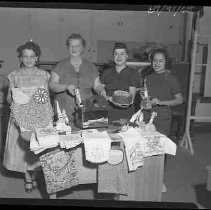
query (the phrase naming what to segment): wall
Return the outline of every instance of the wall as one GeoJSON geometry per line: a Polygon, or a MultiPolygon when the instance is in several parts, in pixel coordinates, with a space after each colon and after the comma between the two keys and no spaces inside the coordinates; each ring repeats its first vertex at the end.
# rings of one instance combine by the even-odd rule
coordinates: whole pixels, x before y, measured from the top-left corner
{"type": "MultiPolygon", "coordinates": [[[[205,35],[205,37],[199,37],[199,42],[200,44],[205,46],[208,48],[206,54],[206,60],[205,64],[207,64],[206,66],[206,70],[204,84],[204,89],[203,96],[210,97],[211,95],[211,29],[210,25],[211,19],[211,7],[204,7],[204,13],[203,17],[199,19],[199,35],[205,35]]],[[[204,61],[200,62],[203,63],[203,62],[204,61]]]]}
{"type": "Polygon", "coordinates": [[[110,45],[105,46],[104,50],[100,47],[102,43],[120,41],[131,43],[135,45],[147,42],[156,42],[165,44],[169,48],[170,54],[173,57],[179,62],[181,58],[184,14],[178,14],[174,17],[170,12],[164,12],[159,16],[156,14],[149,14],[144,11],[136,11],[92,10],[66,9],[25,8],[5,8],[0,8],[0,25],[1,29],[0,40],[0,60],[4,61],[3,65],[1,69],[1,74],[6,75],[10,72],[19,67],[19,64],[16,55],[16,50],[19,45],[31,39],[40,44],[42,52],[41,61],[56,61],[67,56],[67,52],[65,42],[68,36],[72,33],[80,33],[87,41],[87,47],[85,53],[85,57],[91,61],[96,62],[106,61],[107,57],[105,55],[111,54],[110,45]],[[100,59],[105,57],[106,59],[100,59]]]}
{"type": "MultiPolygon", "coordinates": [[[[204,7],[204,15],[199,20],[199,32],[198,30],[199,35],[198,42],[197,55],[196,59],[198,64],[203,64],[201,65],[197,65],[196,68],[196,72],[198,72],[197,77],[194,79],[196,80],[198,76],[198,83],[194,83],[199,85],[199,93],[202,99],[198,99],[196,104],[195,113],[196,116],[210,116],[211,118],[211,98],[210,100],[211,94],[211,29],[210,25],[211,19],[211,7],[204,7]]],[[[201,119],[203,120],[194,120],[197,122],[211,122],[211,120],[201,119]]]]}

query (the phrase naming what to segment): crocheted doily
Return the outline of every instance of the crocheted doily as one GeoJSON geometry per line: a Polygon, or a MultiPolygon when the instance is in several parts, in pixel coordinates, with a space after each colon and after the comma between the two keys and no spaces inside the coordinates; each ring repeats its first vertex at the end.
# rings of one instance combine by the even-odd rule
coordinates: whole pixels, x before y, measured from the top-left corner
{"type": "Polygon", "coordinates": [[[92,140],[94,141],[84,141],[84,143],[86,159],[87,160],[90,162],[95,163],[102,163],[108,161],[109,157],[109,153],[111,145],[112,144],[108,141],[98,141],[92,140]]]}
{"type": "Polygon", "coordinates": [[[11,106],[11,110],[12,116],[14,120],[17,125],[30,130],[35,131],[36,128],[43,128],[48,126],[53,120],[53,111],[52,107],[50,103],[40,104],[35,102],[35,100],[31,99],[30,99],[29,103],[25,104],[18,104],[14,102],[13,102],[11,106]]]}

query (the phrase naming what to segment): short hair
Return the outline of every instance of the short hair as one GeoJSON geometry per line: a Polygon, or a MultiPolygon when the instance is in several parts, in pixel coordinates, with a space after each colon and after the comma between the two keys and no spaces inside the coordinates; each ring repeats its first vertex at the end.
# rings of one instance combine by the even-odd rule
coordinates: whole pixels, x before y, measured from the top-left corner
{"type": "Polygon", "coordinates": [[[166,49],[162,48],[159,48],[152,50],[152,53],[151,51],[149,58],[152,65],[153,60],[155,55],[159,53],[159,54],[163,54],[163,55],[165,59],[165,68],[170,69],[171,69],[172,60],[169,55],[169,54],[166,49]]]}
{"type": "Polygon", "coordinates": [[[116,49],[125,49],[127,54],[129,54],[129,51],[126,45],[126,44],[120,42],[116,42],[114,45],[113,50],[113,54],[115,50],[116,49]]]}
{"type": "Polygon", "coordinates": [[[35,55],[39,58],[41,54],[40,46],[32,41],[29,41],[24,44],[18,47],[17,50],[18,58],[22,57],[22,54],[23,50],[27,49],[32,50],[34,51],[35,55]]]}
{"type": "Polygon", "coordinates": [[[84,38],[79,34],[74,33],[72,34],[67,38],[66,42],[66,46],[69,47],[69,43],[71,39],[75,39],[80,40],[84,48],[86,47],[86,42],[84,38]]]}

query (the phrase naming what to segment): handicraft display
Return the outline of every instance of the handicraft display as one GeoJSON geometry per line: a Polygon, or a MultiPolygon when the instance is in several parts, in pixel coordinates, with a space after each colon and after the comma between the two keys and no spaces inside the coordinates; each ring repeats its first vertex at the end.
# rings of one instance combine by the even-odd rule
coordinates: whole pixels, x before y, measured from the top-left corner
{"type": "Polygon", "coordinates": [[[16,89],[15,92],[13,89],[13,98],[14,102],[11,105],[11,110],[12,116],[16,124],[22,128],[34,131],[38,128],[42,128],[46,127],[53,122],[53,115],[54,115],[52,107],[49,101],[49,96],[47,90],[46,90],[42,88],[38,88],[30,98],[28,99],[29,96],[21,91],[16,89]],[[23,100],[19,99],[23,98],[23,100]]]}

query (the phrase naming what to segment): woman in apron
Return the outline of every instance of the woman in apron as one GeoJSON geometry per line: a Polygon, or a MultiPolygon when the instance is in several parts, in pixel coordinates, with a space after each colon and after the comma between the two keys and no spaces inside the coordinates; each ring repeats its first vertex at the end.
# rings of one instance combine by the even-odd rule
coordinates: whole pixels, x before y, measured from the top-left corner
{"type": "MultiPolygon", "coordinates": [[[[38,159],[34,153],[30,151],[30,144],[29,144],[32,132],[23,127],[21,127],[21,123],[25,123],[30,122],[30,118],[23,118],[30,115],[32,116],[40,111],[32,110],[29,109],[25,116],[21,115],[19,119],[16,118],[20,124],[17,124],[12,116],[17,116],[12,112],[9,121],[7,134],[5,147],[3,164],[8,170],[20,172],[25,174],[25,191],[29,193],[32,192],[32,189],[36,189],[37,185],[36,178],[36,169],[39,165],[38,159]]],[[[40,88],[44,88],[49,99],[48,87],[48,83],[50,76],[48,72],[37,67],[39,59],[41,53],[39,45],[31,41],[30,41],[20,46],[17,50],[18,57],[20,60],[20,68],[14,71],[8,75],[9,85],[7,100],[10,105],[14,105],[14,94],[13,90],[21,90],[23,95],[32,98],[32,93],[40,88]]],[[[47,105],[47,109],[51,112],[52,108],[50,104],[49,100],[47,105]]],[[[15,97],[21,104],[22,97],[15,97]]],[[[16,107],[16,112],[19,106],[21,110],[21,105],[16,107]]]]}

